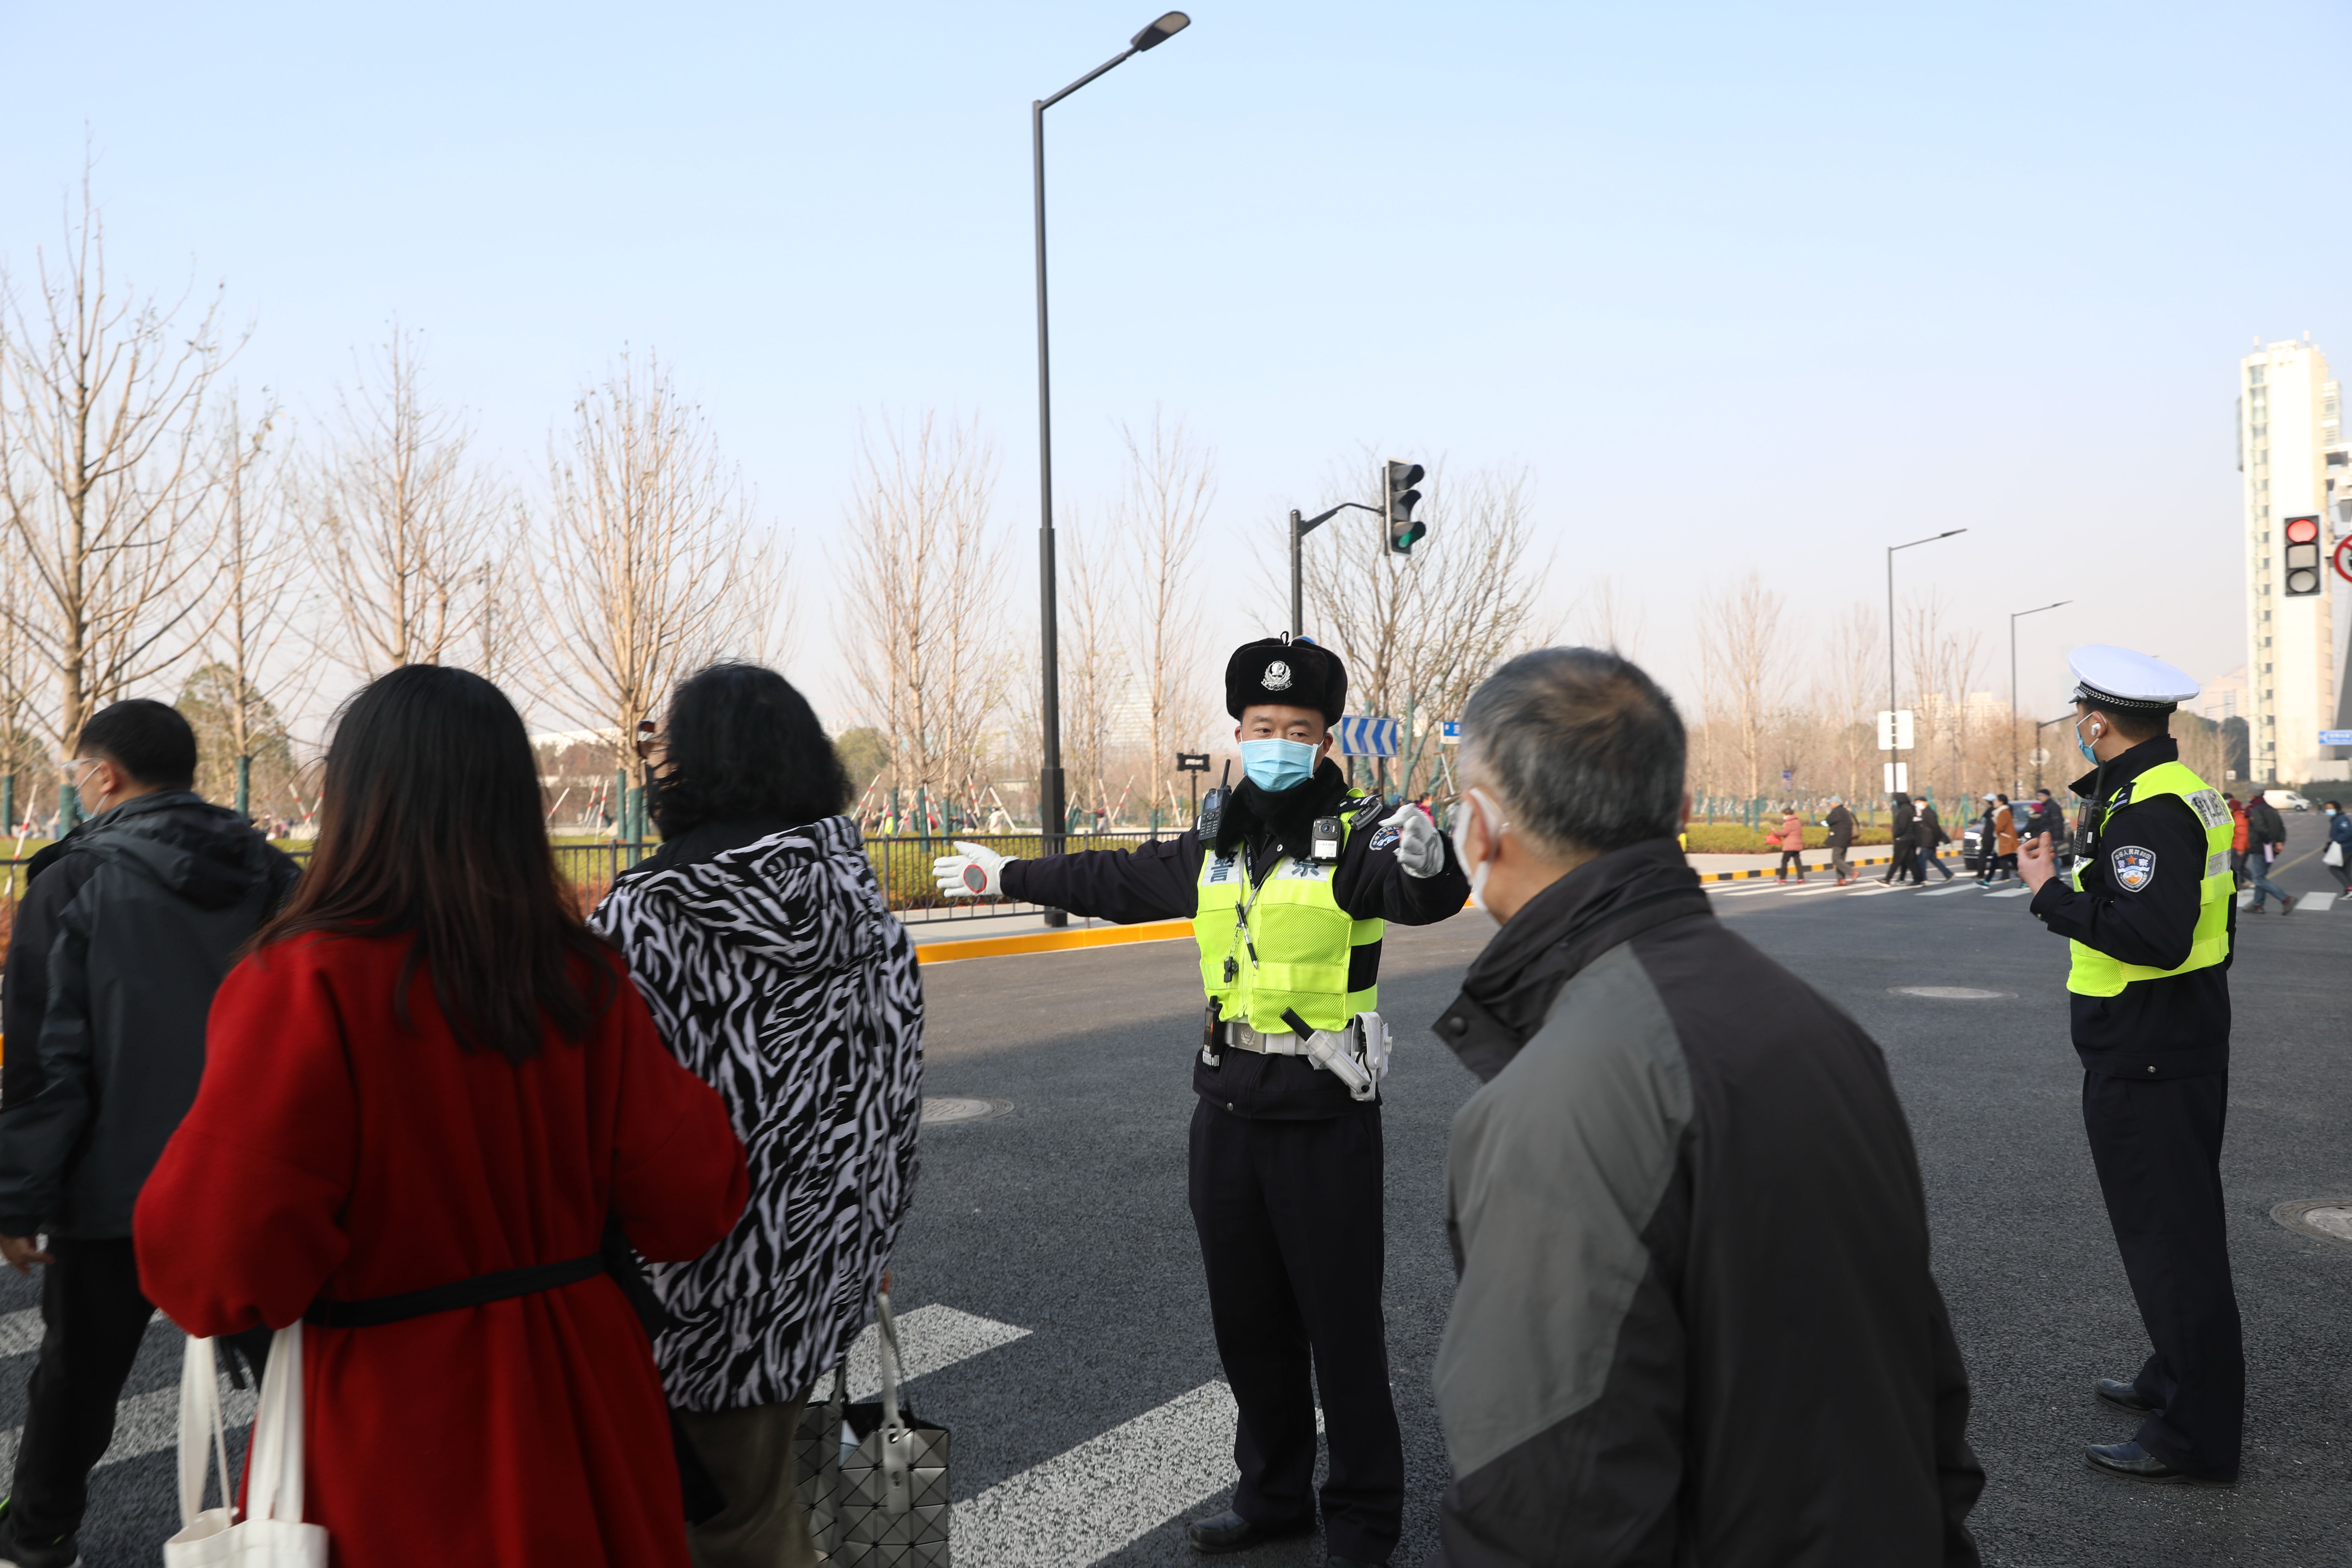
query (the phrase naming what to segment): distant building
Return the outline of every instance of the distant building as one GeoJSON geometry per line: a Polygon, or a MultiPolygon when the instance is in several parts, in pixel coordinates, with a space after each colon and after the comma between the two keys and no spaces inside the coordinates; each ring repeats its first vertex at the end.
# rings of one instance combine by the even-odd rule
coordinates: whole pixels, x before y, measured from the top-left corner
{"type": "Polygon", "coordinates": [[[2339,391],[2322,353],[2309,342],[2282,342],[2258,349],[2242,359],[2238,422],[2246,570],[2247,687],[2240,710],[2249,722],[2251,778],[2263,783],[2352,778],[2352,763],[2338,760],[2338,749],[2320,745],[2320,731],[2336,727],[2339,716],[2331,572],[2322,574],[2326,589],[2315,596],[2284,596],[2284,521],[2302,515],[2321,517],[2323,558],[2347,522],[2331,504],[2331,479],[2346,474],[2339,391]]]}

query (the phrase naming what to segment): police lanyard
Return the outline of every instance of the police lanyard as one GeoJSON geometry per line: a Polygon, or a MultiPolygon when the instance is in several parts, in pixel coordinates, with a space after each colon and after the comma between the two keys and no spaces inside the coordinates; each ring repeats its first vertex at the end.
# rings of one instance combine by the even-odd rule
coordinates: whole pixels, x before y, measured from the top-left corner
{"type": "MultiPolygon", "coordinates": [[[[1277,874],[1287,856],[1281,856],[1251,889],[1245,900],[1237,900],[1235,927],[1223,968],[1223,982],[1229,985],[1238,979],[1238,963],[1234,954],[1234,943],[1237,942],[1246,948],[1253,971],[1259,967],[1259,961],[1247,923],[1249,916],[1267,883],[1277,874]]],[[[1248,880],[1247,845],[1238,846],[1242,852],[1241,863],[1244,882],[1248,880]]]]}

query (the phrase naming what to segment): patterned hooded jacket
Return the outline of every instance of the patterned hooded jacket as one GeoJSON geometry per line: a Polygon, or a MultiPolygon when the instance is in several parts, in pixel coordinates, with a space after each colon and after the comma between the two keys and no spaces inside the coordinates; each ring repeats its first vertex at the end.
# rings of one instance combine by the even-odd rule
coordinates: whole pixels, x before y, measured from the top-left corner
{"type": "Polygon", "coordinates": [[[720,1092],[749,1155],[752,1198],[729,1239],[692,1262],[651,1267],[653,1287],[676,1321],[654,1344],[671,1403],[692,1411],[738,1409],[796,1399],[838,1363],[861,1326],[912,1199],[919,1119],[922,1004],[911,939],[887,909],[854,822],[835,816],[699,857],[665,853],[622,875],[590,922],[620,948],[672,1054],[720,1092]]]}

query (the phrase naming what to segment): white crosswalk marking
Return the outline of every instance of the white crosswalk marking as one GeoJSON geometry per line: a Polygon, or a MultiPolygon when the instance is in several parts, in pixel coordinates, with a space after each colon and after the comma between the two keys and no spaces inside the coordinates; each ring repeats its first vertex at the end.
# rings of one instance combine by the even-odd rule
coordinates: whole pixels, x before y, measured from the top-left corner
{"type": "Polygon", "coordinates": [[[1979,887],[1974,882],[1957,881],[1920,894],[1921,897],[1940,897],[1974,890],[1979,887]]]}
{"type": "Polygon", "coordinates": [[[959,1568],[1082,1568],[1124,1548],[1233,1484],[1237,1475],[1232,1453],[1236,1407],[1227,1384],[1214,1381],[988,1489],[952,1510],[951,1556],[959,1568]]]}
{"type": "Polygon", "coordinates": [[[1736,890],[1727,895],[1730,897],[1749,897],[1770,893],[1776,893],[1783,890],[1780,886],[1767,886],[1766,887],[1745,889],[1736,890]]]}
{"type": "MultiPolygon", "coordinates": [[[[958,1363],[1027,1336],[1031,1331],[933,1304],[901,1314],[896,1319],[903,1354],[902,1378],[909,1380],[958,1363]]],[[[852,1346],[848,1358],[848,1383],[852,1400],[865,1401],[879,1397],[878,1328],[869,1324],[852,1346]]]]}
{"type": "Polygon", "coordinates": [[[2338,893],[2315,892],[2298,898],[2298,905],[2303,910],[2313,913],[2325,913],[2339,897],[2338,893]]]}
{"type": "Polygon", "coordinates": [[[2027,896],[2033,890],[2029,888],[2021,887],[2009,890],[1986,894],[1989,899],[2010,899],[2027,896]]]}
{"type": "Polygon", "coordinates": [[[44,1331],[44,1326],[40,1311],[37,1307],[0,1315],[0,1357],[27,1353],[38,1349],[44,1331]]]}
{"type": "Polygon", "coordinates": [[[1809,886],[1803,889],[1791,891],[1789,896],[1793,897],[1806,897],[1830,893],[1841,892],[1846,889],[1834,882],[1828,886],[1822,887],[1809,886]]]}
{"type": "MultiPolygon", "coordinates": [[[[116,1426],[112,1440],[100,1464],[104,1467],[176,1448],[179,1388],[176,1379],[166,1386],[122,1400],[116,1407],[116,1426]]],[[[233,1434],[250,1425],[258,1395],[253,1388],[235,1389],[222,1377],[225,1422],[233,1434]]],[[[21,1426],[0,1430],[0,1473],[13,1474],[22,1432],[21,1426]]]]}

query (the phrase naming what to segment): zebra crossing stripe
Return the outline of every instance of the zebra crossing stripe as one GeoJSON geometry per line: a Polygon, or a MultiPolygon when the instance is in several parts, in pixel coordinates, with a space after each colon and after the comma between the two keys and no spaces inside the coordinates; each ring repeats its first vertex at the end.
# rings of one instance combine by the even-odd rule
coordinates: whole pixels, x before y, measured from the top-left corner
{"type": "MultiPolygon", "coordinates": [[[[946,1368],[1028,1336],[1031,1331],[935,1304],[908,1311],[897,1318],[902,1352],[902,1379],[908,1380],[946,1368]]],[[[878,1328],[869,1323],[854,1343],[848,1357],[848,1382],[852,1400],[870,1401],[879,1396],[878,1328]]]]}
{"type": "Polygon", "coordinates": [[[1226,1384],[1212,1382],[955,1504],[951,1515],[951,1556],[958,1568],[1087,1568],[1211,1500],[1238,1479],[1232,1450],[1237,1407],[1226,1384]]]}

